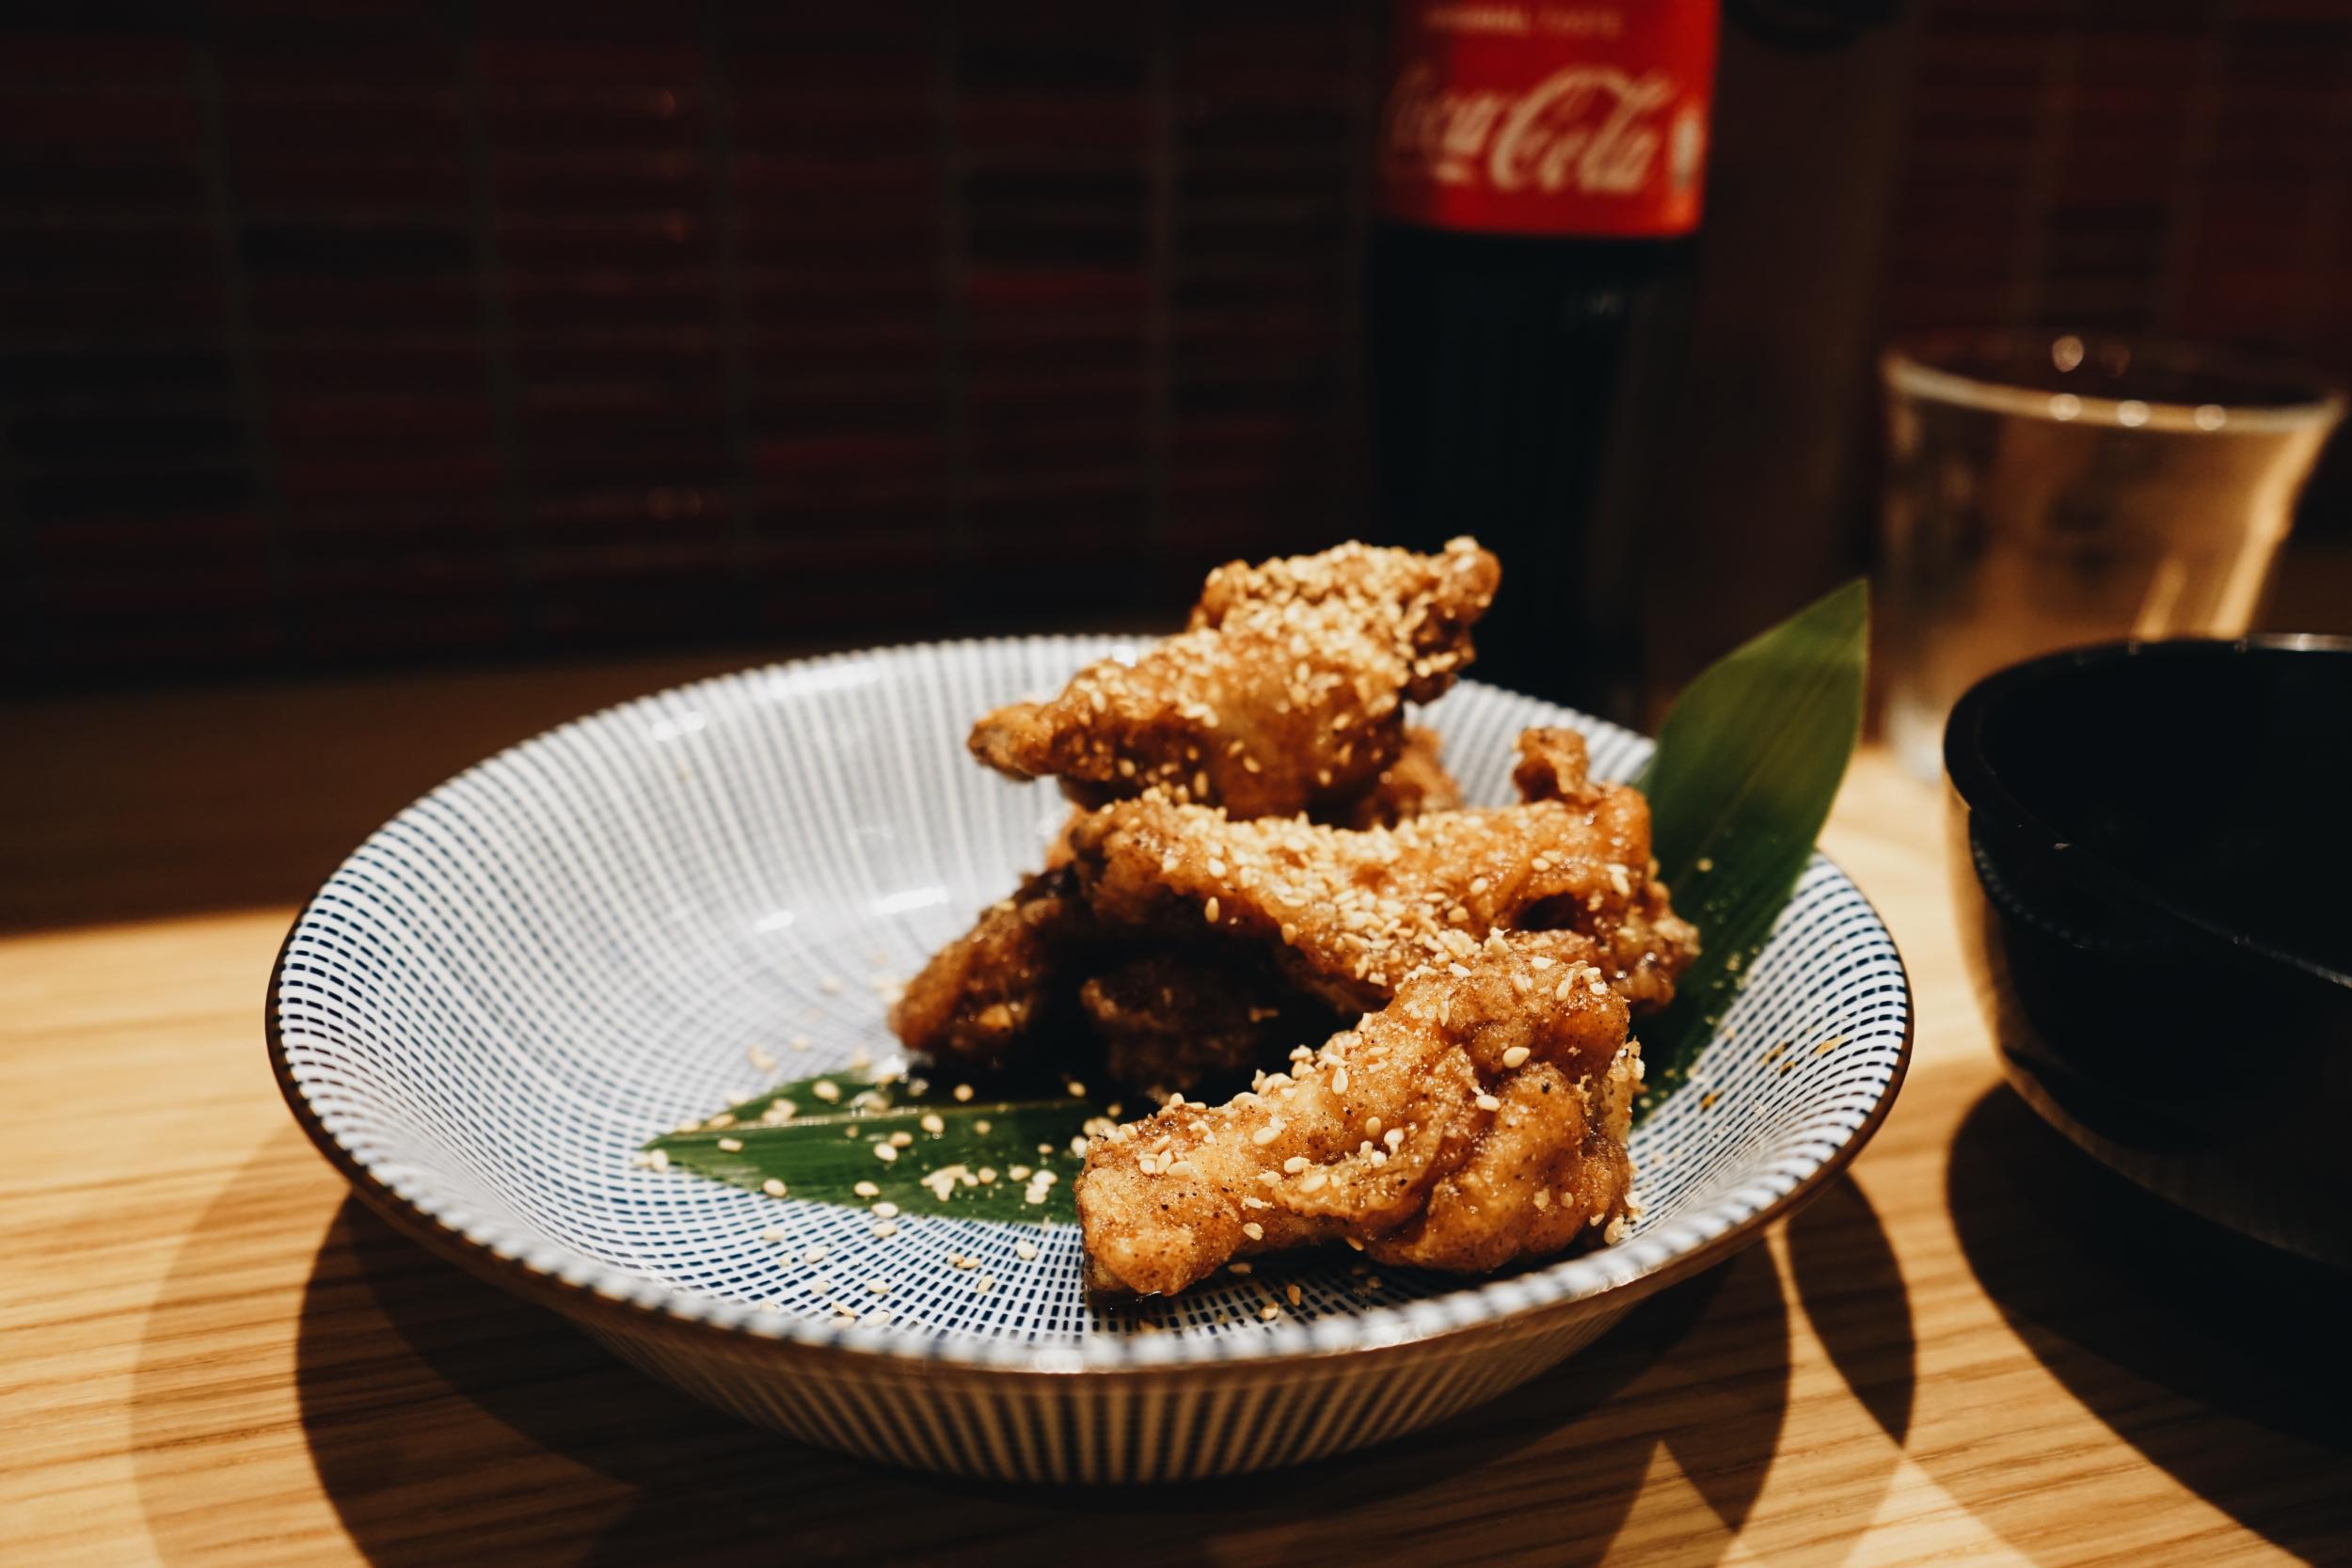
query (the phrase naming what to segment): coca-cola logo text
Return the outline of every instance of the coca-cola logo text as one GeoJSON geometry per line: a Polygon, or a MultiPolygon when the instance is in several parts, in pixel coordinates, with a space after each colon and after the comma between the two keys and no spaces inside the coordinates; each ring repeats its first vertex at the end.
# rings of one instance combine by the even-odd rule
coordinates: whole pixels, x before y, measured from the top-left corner
{"type": "Polygon", "coordinates": [[[1662,138],[1656,118],[1677,98],[1676,83],[1661,71],[1636,76],[1607,65],[1581,65],[1560,70],[1519,93],[1485,87],[1448,91],[1426,62],[1415,62],[1398,75],[1385,113],[1381,155],[1391,177],[1426,179],[1443,184],[1604,196],[1640,196],[1649,185],[1662,138]]]}

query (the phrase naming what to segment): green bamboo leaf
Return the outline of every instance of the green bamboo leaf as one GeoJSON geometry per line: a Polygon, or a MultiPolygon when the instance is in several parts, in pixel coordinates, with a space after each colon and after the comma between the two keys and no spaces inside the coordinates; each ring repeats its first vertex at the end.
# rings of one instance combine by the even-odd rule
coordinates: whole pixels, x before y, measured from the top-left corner
{"type": "Polygon", "coordinates": [[[1084,1162],[1071,1145],[1101,1109],[1074,1097],[957,1101],[943,1086],[901,1079],[884,1082],[836,1074],[787,1084],[733,1106],[694,1128],[658,1135],[643,1148],[664,1154],[669,1165],[759,1193],[776,1180],[792,1198],[863,1207],[888,1200],[908,1215],[933,1213],[1029,1223],[1075,1222],[1072,1185],[1084,1162]],[[771,1106],[782,1101],[793,1107],[788,1119],[771,1119],[771,1106]]]}
{"type": "Polygon", "coordinates": [[[1638,782],[1651,803],[1655,853],[1677,911],[1699,926],[1704,950],[1668,1010],[1641,1030],[1649,1085],[1642,1110],[1652,1111],[1686,1078],[1691,1065],[1711,1037],[1806,864],[1858,741],[1864,699],[1868,618],[1867,583],[1857,578],[1711,664],[1683,693],[1661,727],[1657,750],[1638,782]]]}

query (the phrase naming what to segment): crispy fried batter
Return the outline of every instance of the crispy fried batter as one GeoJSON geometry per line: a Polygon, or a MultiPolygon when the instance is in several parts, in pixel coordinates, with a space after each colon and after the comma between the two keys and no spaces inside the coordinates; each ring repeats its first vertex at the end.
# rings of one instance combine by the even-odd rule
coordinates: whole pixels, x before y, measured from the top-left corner
{"type": "Polygon", "coordinates": [[[1625,1140],[1642,1069],[1625,1002],[1592,968],[1559,963],[1526,940],[1493,934],[1462,960],[1413,974],[1384,1010],[1220,1107],[1173,1102],[1154,1116],[1094,1140],[1074,1190],[1096,1289],[1162,1294],[1183,1291],[1234,1257],[1353,1238],[1374,1259],[1463,1272],[1487,1272],[1516,1258],[1554,1254],[1594,1232],[1613,1232],[1627,1214],[1631,1171],[1625,1140]]]}
{"type": "Polygon", "coordinates": [[[908,1048],[939,1062],[990,1073],[1021,1065],[1025,1046],[1052,1020],[1090,1032],[1101,1047],[1101,1061],[1114,1082],[1163,1092],[1236,1081],[1279,1053],[1280,1045],[1329,1032],[1336,1015],[1282,980],[1261,957],[1198,939],[1183,942],[1134,932],[1115,940],[1101,928],[1075,887],[1074,873],[1058,866],[1026,879],[1013,895],[985,909],[970,932],[942,949],[906,989],[888,1015],[891,1025],[908,1048]]]}
{"type": "Polygon", "coordinates": [[[1397,757],[1360,797],[1335,804],[1315,819],[1356,829],[1388,826],[1431,812],[1456,809],[1463,803],[1458,784],[1442,764],[1440,737],[1431,729],[1416,726],[1406,729],[1404,746],[1397,757]]]}
{"type": "Polygon", "coordinates": [[[1127,664],[1106,659],[1082,670],[1056,699],[1000,707],[975,725],[969,747],[981,761],[1018,779],[1055,776],[1082,805],[1130,798],[1154,787],[1168,799],[1223,806],[1239,818],[1321,809],[1359,797],[1397,758],[1404,745],[1404,703],[1435,699],[1472,657],[1470,631],[1490,603],[1501,575],[1495,558],[1465,538],[1435,556],[1347,544],[1314,556],[1220,567],[1210,575],[1188,627],[1127,664]]]}
{"type": "Polygon", "coordinates": [[[1267,1061],[1279,1058],[1283,1044],[1327,1035],[1338,1024],[1335,1015],[1282,982],[1262,959],[1200,943],[1187,948],[1136,946],[1085,981],[1079,991],[1080,1006],[1104,1048],[1104,1063],[1112,1081],[1161,1092],[1192,1090],[1205,1082],[1230,1087],[1267,1061]]]}
{"type": "Polygon", "coordinates": [[[1516,807],[1432,813],[1391,827],[1355,831],[1284,819],[1240,822],[1215,809],[1150,799],[1106,806],[1072,826],[1073,865],[1097,918],[1108,929],[1184,933],[1202,928],[1266,947],[1294,981],[1345,1011],[1380,1006],[1408,972],[1466,958],[1492,929],[1543,931],[1550,957],[1597,964],[1637,1006],[1662,1006],[1696,951],[1696,931],[1672,912],[1665,889],[1651,876],[1648,807],[1637,790],[1590,782],[1581,738],[1568,731],[1534,730],[1521,736],[1518,780],[1533,799],[1516,807]]]}
{"type": "Polygon", "coordinates": [[[889,1024],[908,1048],[932,1057],[983,1069],[1002,1066],[1022,1037],[1034,1028],[1073,984],[1073,967],[1098,939],[1095,921],[1076,888],[1075,873],[1065,864],[1027,878],[1013,895],[985,909],[970,932],[945,946],[909,984],[889,1011],[889,1024]]]}

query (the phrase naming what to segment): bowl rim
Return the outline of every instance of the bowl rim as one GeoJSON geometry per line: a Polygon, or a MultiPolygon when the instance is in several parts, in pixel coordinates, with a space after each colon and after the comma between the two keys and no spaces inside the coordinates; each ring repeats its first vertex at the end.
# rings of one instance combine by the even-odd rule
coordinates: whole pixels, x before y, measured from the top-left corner
{"type": "MultiPolygon", "coordinates": [[[[369,1168],[326,1126],[294,1072],[279,1022],[279,1003],[289,958],[312,907],[342,873],[341,865],[296,911],[275,956],[263,999],[263,1034],[272,1074],[298,1128],[369,1209],[404,1235],[475,1276],[600,1333],[664,1338],[681,1347],[796,1370],[853,1368],[859,1376],[954,1376],[1025,1382],[1040,1375],[1140,1381],[1224,1375],[1256,1377],[1274,1370],[1329,1367],[1348,1357],[1409,1355],[1506,1329],[1516,1336],[1538,1333],[1597,1311],[1625,1307],[1724,1260],[1760,1238],[1766,1227],[1811,1201],[1842,1174],[1884,1123],[1907,1077],[1916,1035],[1916,1007],[1910,974],[1883,915],[1856,883],[1817,848],[1812,862],[1828,864],[1885,933],[1902,997],[1903,1033],[1883,1085],[1859,1121],[1784,1191],[1634,1277],[1435,1324],[1406,1323],[1375,1341],[1344,1344],[1287,1344],[1263,1351],[1213,1347],[1204,1354],[1139,1357],[1123,1342],[1115,1355],[1095,1356],[1057,1348],[1013,1355],[989,1342],[845,1337],[803,1338],[746,1328],[747,1312],[720,1318],[676,1310],[659,1283],[597,1260],[589,1278],[573,1278],[517,1251],[503,1251],[411,1199],[369,1168]],[[628,1291],[596,1289],[596,1275],[639,1285],[628,1291]]],[[[758,665],[663,689],[592,710],[492,752],[401,809],[385,827],[457,779],[579,727],[724,682],[882,655],[980,650],[1045,641],[1078,650],[1137,640],[1128,635],[1081,634],[972,638],[884,644],[758,665]]]]}
{"type": "Polygon", "coordinates": [[[1986,753],[1985,731],[2005,701],[2024,689],[2049,684],[2076,672],[2138,662],[2311,653],[2352,656],[2352,637],[2301,633],[2270,633],[2238,637],[2124,640],[2064,649],[2012,664],[1977,681],[1955,704],[1945,727],[1943,752],[1947,778],[1972,817],[1986,816],[1997,828],[2045,854],[2065,853],[2070,870],[2138,915],[2346,990],[2352,990],[2352,972],[2239,929],[2159,890],[2153,883],[2069,839],[2010,787],[1986,753]]]}

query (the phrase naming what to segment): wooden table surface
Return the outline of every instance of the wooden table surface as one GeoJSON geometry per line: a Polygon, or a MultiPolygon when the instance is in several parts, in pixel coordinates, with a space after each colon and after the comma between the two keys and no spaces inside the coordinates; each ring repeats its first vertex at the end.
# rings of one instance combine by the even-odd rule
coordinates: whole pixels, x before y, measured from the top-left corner
{"type": "Polygon", "coordinates": [[[741,660],[708,657],[57,702],[0,709],[0,1560],[10,1564],[823,1561],[1217,1562],[2119,1562],[2352,1561],[2352,1291],[2178,1218],[2077,1158],[2001,1086],[1956,953],[1939,847],[1941,798],[1866,753],[1840,803],[1827,845],[1887,914],[1912,971],[1920,1018],[1915,1066],[1896,1111],[1849,1176],[1734,1262],[1661,1296],[1556,1372],[1430,1433],[1288,1473],[1180,1488],[1097,1491],[986,1485],[886,1472],[741,1427],[628,1371],[558,1323],[425,1256],[360,1211],[290,1123],[264,1064],[259,1016],[268,963],[297,900],[373,822],[472,757],[576,711],[741,660]]]}

